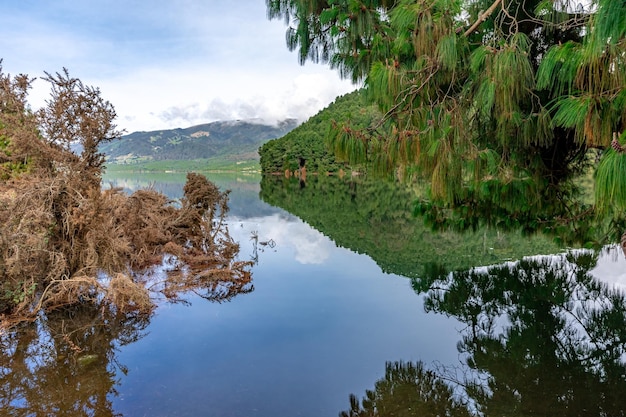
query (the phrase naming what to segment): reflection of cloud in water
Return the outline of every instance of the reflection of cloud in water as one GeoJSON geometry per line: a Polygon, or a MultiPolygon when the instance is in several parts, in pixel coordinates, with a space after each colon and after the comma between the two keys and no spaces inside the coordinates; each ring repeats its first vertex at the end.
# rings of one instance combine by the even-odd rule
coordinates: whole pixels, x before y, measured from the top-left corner
{"type": "Polygon", "coordinates": [[[283,214],[274,214],[269,216],[233,221],[233,225],[238,227],[231,227],[232,232],[239,229],[250,235],[254,232],[258,233],[259,241],[266,241],[273,240],[279,248],[292,248],[295,252],[295,260],[302,264],[321,264],[329,257],[331,249],[336,246],[331,240],[296,217],[290,215],[286,216],[283,214]]]}
{"type": "MultiPolygon", "coordinates": [[[[604,246],[600,252],[595,266],[588,271],[591,276],[599,281],[609,285],[609,287],[618,289],[626,292],[626,258],[621,248],[618,244],[604,246]]],[[[564,253],[550,255],[539,255],[524,257],[524,259],[532,259],[538,261],[552,260],[553,265],[559,265],[560,268],[568,267],[567,263],[563,263],[564,253]]],[[[479,266],[472,268],[475,272],[486,273],[491,266],[479,266]]],[[[520,261],[509,261],[499,265],[507,265],[511,268],[515,267],[520,261]]],[[[585,249],[573,249],[572,253],[586,252],[593,253],[593,251],[585,249]]]]}
{"type": "Polygon", "coordinates": [[[295,259],[302,264],[321,264],[328,258],[330,250],[334,245],[330,242],[331,241],[320,233],[300,224],[297,228],[305,232],[303,233],[297,233],[291,236],[291,243],[293,243],[296,251],[295,259]]]}
{"type": "Polygon", "coordinates": [[[601,281],[626,291],[626,260],[622,251],[619,245],[611,245],[606,247],[605,247],[599,257],[596,267],[590,271],[591,275],[601,281]]]}
{"type": "MultiPolygon", "coordinates": [[[[607,284],[611,287],[617,288],[626,292],[626,259],[620,246],[616,244],[605,246],[598,256],[597,262],[595,267],[589,270],[589,274],[599,281],[607,284]]],[[[525,257],[525,259],[534,259],[538,261],[548,259],[560,264],[562,261],[563,254],[558,254],[554,255],[540,255],[525,257]]],[[[572,253],[583,252],[588,252],[592,253],[592,251],[585,249],[573,249],[572,253]]],[[[485,272],[489,267],[475,267],[474,270],[485,272]]],[[[507,262],[506,265],[514,266],[518,262],[507,262]]]]}

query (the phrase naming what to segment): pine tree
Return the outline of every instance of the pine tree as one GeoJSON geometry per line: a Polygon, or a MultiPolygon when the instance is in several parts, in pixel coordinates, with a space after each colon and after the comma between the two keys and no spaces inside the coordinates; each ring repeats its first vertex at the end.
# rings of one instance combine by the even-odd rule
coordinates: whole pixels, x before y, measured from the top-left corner
{"type": "MultiPolygon", "coordinates": [[[[269,18],[284,18],[289,25],[287,32],[288,47],[299,52],[300,61],[326,62],[352,81],[363,81],[369,97],[385,115],[384,122],[366,131],[336,130],[331,145],[354,162],[369,162],[375,170],[384,172],[403,167],[403,172],[417,172],[430,183],[432,207],[496,215],[517,221],[534,218],[554,218],[572,209],[573,178],[585,168],[589,148],[610,149],[613,133],[626,130],[626,2],[622,0],[593,0],[585,4],[566,0],[400,0],[396,1],[334,0],[267,0],[269,18]]],[[[626,185],[620,164],[603,164],[597,177],[597,190],[608,189],[607,181],[613,180],[611,187],[626,185]]],[[[596,192],[598,208],[614,206],[626,208],[626,187],[624,191],[596,192]]],[[[603,156],[609,159],[614,151],[608,150],[603,156]]]]}

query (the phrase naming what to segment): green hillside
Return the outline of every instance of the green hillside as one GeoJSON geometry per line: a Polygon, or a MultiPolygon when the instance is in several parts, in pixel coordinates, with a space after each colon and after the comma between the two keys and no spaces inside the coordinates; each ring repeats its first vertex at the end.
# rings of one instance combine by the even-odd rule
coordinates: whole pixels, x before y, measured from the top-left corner
{"type": "Polygon", "coordinates": [[[334,123],[341,124],[346,124],[353,128],[361,129],[366,128],[377,122],[381,117],[375,106],[367,104],[362,89],[339,97],[334,102],[301,125],[280,138],[267,142],[259,150],[262,173],[275,173],[287,170],[294,171],[302,165],[306,166],[308,172],[334,172],[346,167],[345,163],[336,159],[335,155],[327,146],[327,139],[334,123]]]}
{"type": "Polygon", "coordinates": [[[144,164],[149,163],[159,167],[161,161],[219,160],[234,164],[246,161],[258,161],[259,157],[257,152],[258,146],[271,139],[283,136],[297,126],[297,121],[293,119],[288,119],[275,126],[244,121],[213,122],[182,129],[163,130],[147,132],[135,132],[124,136],[119,140],[106,143],[100,149],[106,156],[108,165],[144,164]]]}

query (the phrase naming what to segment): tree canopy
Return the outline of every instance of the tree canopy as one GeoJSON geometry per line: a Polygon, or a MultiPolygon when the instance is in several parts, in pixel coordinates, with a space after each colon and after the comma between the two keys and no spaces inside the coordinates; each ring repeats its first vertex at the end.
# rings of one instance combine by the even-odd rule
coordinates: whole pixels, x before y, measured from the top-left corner
{"type": "Polygon", "coordinates": [[[355,82],[363,81],[369,97],[385,115],[382,122],[367,129],[337,129],[330,138],[334,149],[349,156],[352,162],[368,162],[376,172],[390,172],[400,167],[411,167],[405,171],[424,177],[430,184],[430,200],[439,207],[481,211],[495,210],[514,218],[531,212],[549,218],[572,210],[571,196],[575,196],[572,179],[584,170],[588,161],[587,151],[592,148],[606,149],[603,157],[618,159],[617,163],[603,165],[597,177],[596,207],[603,211],[626,209],[626,200],[619,191],[626,189],[619,162],[626,157],[621,146],[626,120],[626,5],[623,1],[593,0],[584,4],[566,0],[267,0],[268,18],[283,18],[287,24],[287,46],[298,51],[300,61],[325,62],[355,82]]]}

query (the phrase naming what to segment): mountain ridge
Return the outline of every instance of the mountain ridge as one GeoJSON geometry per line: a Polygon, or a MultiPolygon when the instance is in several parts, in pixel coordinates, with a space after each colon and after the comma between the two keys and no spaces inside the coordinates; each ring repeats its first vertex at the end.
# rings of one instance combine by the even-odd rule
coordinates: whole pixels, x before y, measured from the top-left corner
{"type": "Polygon", "coordinates": [[[299,125],[297,119],[286,119],[272,125],[255,120],[236,120],[211,122],[183,128],[167,129],[148,131],[137,131],[123,136],[118,140],[105,143],[100,148],[100,152],[106,155],[107,164],[128,165],[153,161],[210,159],[221,158],[234,161],[239,160],[259,160],[258,150],[259,146],[272,139],[281,137],[299,125]]]}

